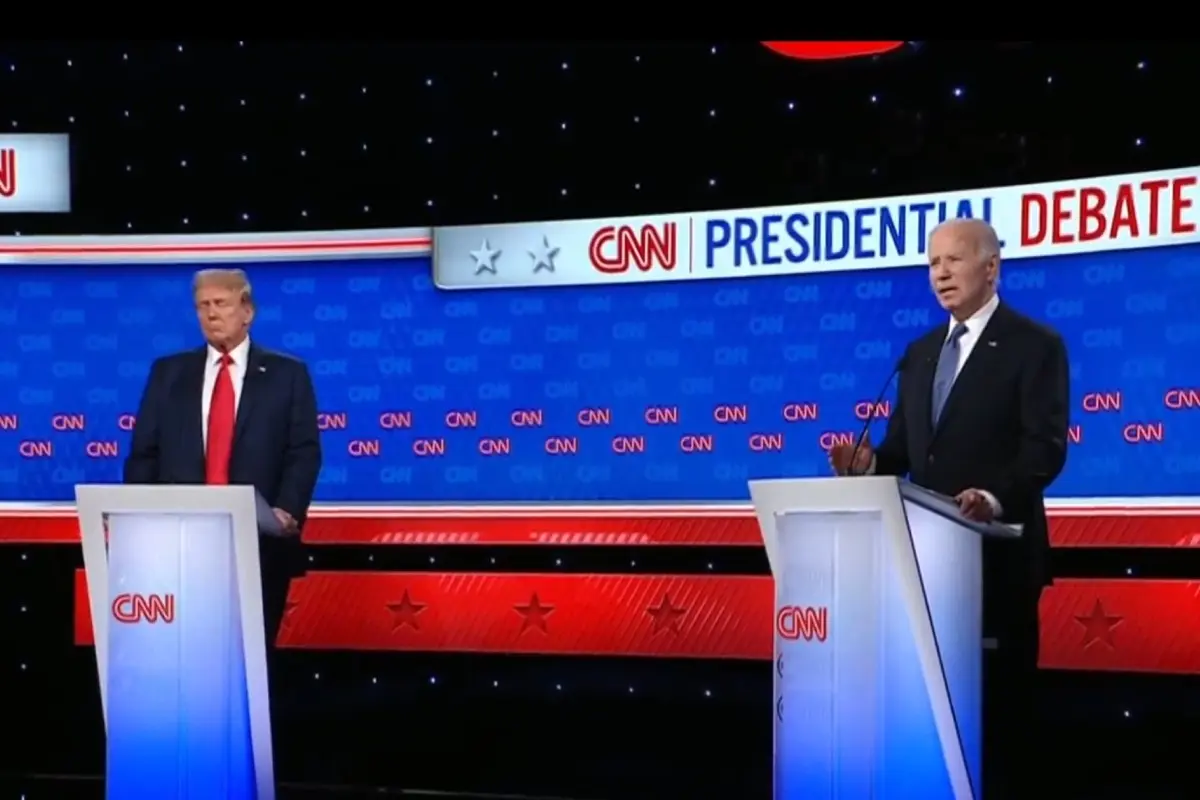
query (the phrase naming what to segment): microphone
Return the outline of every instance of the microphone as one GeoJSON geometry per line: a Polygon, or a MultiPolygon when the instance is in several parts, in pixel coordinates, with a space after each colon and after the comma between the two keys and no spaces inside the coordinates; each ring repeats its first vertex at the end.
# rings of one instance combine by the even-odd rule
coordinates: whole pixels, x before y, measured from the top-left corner
{"type": "Polygon", "coordinates": [[[861,432],[855,444],[848,467],[848,474],[852,475],[861,473],[855,473],[854,468],[857,456],[869,433],[869,426],[874,421],[877,409],[892,382],[901,371],[906,367],[909,355],[907,350],[898,360],[885,381],[878,395],[872,404],[861,432]]]}

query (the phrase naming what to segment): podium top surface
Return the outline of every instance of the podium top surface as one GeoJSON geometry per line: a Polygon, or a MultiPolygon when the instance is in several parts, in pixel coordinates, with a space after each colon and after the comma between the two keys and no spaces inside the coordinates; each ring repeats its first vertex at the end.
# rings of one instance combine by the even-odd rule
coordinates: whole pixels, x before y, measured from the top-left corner
{"type": "Polygon", "coordinates": [[[205,485],[139,485],[133,484],[111,485],[92,485],[82,484],[76,486],[77,507],[80,514],[141,513],[172,514],[202,514],[216,512],[231,513],[238,517],[252,508],[258,531],[270,536],[283,536],[287,534],[272,510],[259,493],[250,485],[209,486],[205,485]]]}
{"type": "Polygon", "coordinates": [[[181,485],[89,484],[80,484],[75,487],[76,504],[81,512],[86,509],[109,513],[161,512],[166,513],[201,513],[219,511],[231,511],[248,506],[253,510],[256,492],[252,486],[233,485],[227,486],[181,485]]]}
{"type": "Polygon", "coordinates": [[[779,509],[788,508],[797,512],[806,510],[827,512],[848,511],[868,511],[881,509],[900,498],[985,536],[1001,538],[1015,538],[1021,535],[1021,527],[996,522],[980,523],[963,517],[953,499],[892,476],[838,477],[783,479],[750,481],[751,493],[757,504],[760,497],[772,499],[768,503],[779,509]]]}
{"type": "Polygon", "coordinates": [[[968,519],[961,514],[953,498],[929,490],[902,479],[899,483],[901,495],[904,499],[941,516],[954,521],[982,535],[1000,538],[1016,538],[1022,535],[1022,525],[1011,525],[996,521],[992,522],[980,522],[968,519]]]}

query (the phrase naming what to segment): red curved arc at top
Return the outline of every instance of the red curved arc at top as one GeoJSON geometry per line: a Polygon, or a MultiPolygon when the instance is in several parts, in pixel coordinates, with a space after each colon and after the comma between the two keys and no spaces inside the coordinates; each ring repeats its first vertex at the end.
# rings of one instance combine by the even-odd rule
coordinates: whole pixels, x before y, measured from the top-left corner
{"type": "Polygon", "coordinates": [[[860,41],[854,42],[832,41],[807,42],[787,41],[765,41],[761,43],[774,52],[787,57],[804,60],[834,60],[882,54],[900,48],[905,41],[860,41]]]}

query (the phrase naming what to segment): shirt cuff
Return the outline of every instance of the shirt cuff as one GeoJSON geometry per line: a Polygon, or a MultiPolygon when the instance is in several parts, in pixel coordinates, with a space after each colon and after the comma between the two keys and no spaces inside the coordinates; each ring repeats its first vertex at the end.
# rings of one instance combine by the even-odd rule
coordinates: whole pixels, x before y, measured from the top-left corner
{"type": "Polygon", "coordinates": [[[994,518],[998,519],[1002,516],[1003,508],[995,496],[986,490],[979,490],[980,493],[985,499],[991,508],[994,518]]]}
{"type": "Polygon", "coordinates": [[[874,475],[876,471],[876,455],[872,453],[871,461],[867,469],[861,474],[866,475],[874,475]]]}

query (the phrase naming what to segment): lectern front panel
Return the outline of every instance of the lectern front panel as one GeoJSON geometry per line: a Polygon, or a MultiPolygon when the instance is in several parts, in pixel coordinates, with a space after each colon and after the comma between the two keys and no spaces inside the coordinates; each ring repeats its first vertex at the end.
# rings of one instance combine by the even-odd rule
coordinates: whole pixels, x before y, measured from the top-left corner
{"type": "Polygon", "coordinates": [[[916,503],[906,502],[905,507],[925,601],[935,641],[939,670],[936,677],[943,680],[954,723],[954,732],[976,796],[982,792],[982,592],[982,539],[979,535],[916,503]]]}
{"type": "Polygon", "coordinates": [[[913,553],[907,535],[901,548],[886,529],[882,514],[876,511],[817,512],[807,511],[777,515],[776,616],[775,799],[782,800],[949,800],[955,799],[905,596],[921,588],[905,585],[905,575],[916,571],[899,567],[904,560],[913,567],[913,553]]]}
{"type": "Polygon", "coordinates": [[[231,518],[228,514],[117,513],[108,515],[108,566],[109,638],[107,709],[108,758],[106,783],[108,800],[140,800],[181,796],[249,800],[256,797],[231,518]]]}
{"type": "Polygon", "coordinates": [[[879,684],[879,638],[876,634],[880,605],[877,588],[883,565],[880,514],[801,512],[781,516],[777,522],[784,570],[776,578],[776,752],[775,795],[778,800],[809,798],[871,797],[880,754],[874,734],[879,684]]]}

